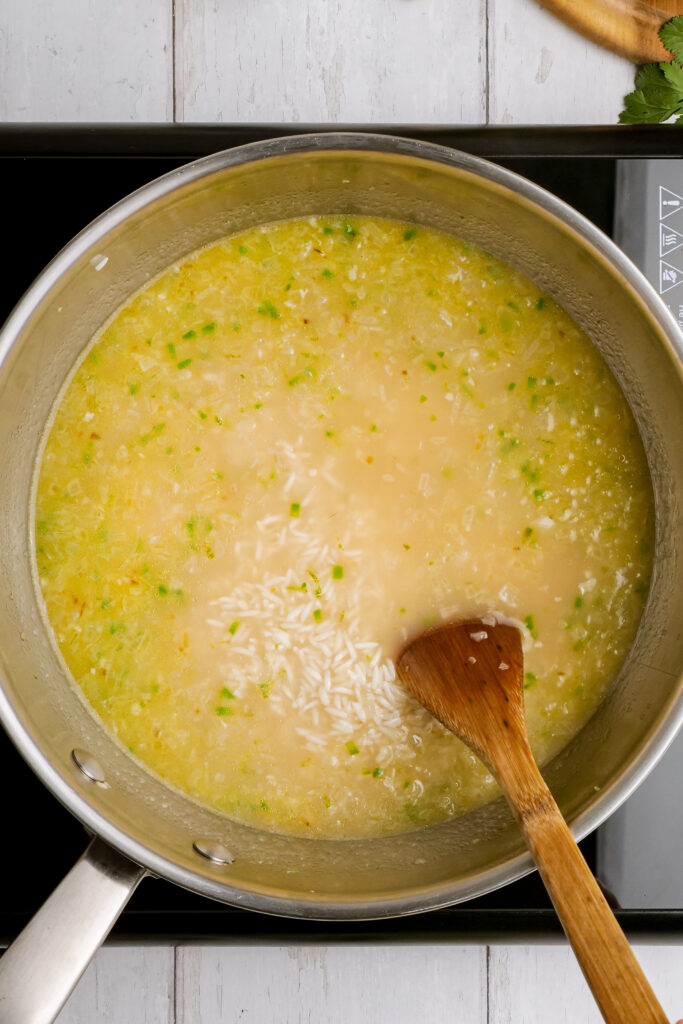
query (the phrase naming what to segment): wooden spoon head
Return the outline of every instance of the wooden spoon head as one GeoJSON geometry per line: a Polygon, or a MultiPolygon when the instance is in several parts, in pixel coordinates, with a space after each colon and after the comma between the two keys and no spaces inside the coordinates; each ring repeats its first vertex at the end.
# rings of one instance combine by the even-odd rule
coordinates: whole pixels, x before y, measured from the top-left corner
{"type": "Polygon", "coordinates": [[[501,751],[512,742],[527,744],[524,716],[523,685],[523,657],[520,631],[514,626],[504,623],[488,624],[478,618],[449,624],[425,632],[406,645],[397,660],[397,671],[404,684],[417,700],[473,750],[488,767],[496,771],[501,751]]]}

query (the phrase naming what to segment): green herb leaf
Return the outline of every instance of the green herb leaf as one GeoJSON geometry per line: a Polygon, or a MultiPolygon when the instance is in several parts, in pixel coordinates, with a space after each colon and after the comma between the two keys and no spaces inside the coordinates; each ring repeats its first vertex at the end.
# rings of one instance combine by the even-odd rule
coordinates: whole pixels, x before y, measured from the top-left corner
{"type": "Polygon", "coordinates": [[[359,753],[359,749],[356,744],[352,741],[348,741],[345,745],[347,750],[350,755],[355,755],[359,753]]]}
{"type": "Polygon", "coordinates": [[[683,96],[676,87],[668,82],[659,65],[651,64],[640,69],[636,82],[639,86],[636,90],[625,97],[625,110],[620,113],[619,118],[620,123],[633,124],[656,124],[667,120],[675,114],[683,114],[683,96]]]}
{"type": "Polygon", "coordinates": [[[662,62],[659,66],[666,79],[672,86],[676,88],[681,95],[683,101],[683,67],[679,64],[662,62]]]}
{"type": "Polygon", "coordinates": [[[661,27],[659,34],[664,46],[673,53],[673,61],[656,64],[648,64],[640,68],[637,72],[634,91],[625,97],[625,109],[619,114],[619,122],[629,124],[653,124],[669,120],[673,116],[683,117],[683,32],[683,15],[672,19],[661,27]]]}
{"type": "Polygon", "coordinates": [[[533,639],[538,639],[538,634],[537,630],[535,626],[534,619],[532,615],[527,615],[524,619],[524,623],[531,635],[533,639]]]}
{"type": "Polygon", "coordinates": [[[659,36],[663,44],[673,55],[673,59],[676,63],[683,64],[683,17],[679,16],[673,18],[662,26],[659,32],[659,36]]]}
{"type": "Polygon", "coordinates": [[[266,299],[257,308],[257,312],[262,315],[271,317],[273,319],[277,319],[280,315],[271,301],[266,299]]]}
{"type": "Polygon", "coordinates": [[[514,319],[507,310],[502,310],[498,317],[498,322],[501,329],[507,332],[511,330],[514,325],[514,319]]]}

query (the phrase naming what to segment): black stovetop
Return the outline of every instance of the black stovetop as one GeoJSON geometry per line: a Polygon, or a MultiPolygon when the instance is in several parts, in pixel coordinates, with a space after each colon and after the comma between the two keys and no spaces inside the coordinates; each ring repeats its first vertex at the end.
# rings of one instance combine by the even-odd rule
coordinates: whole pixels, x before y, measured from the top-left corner
{"type": "MultiPolygon", "coordinates": [[[[4,261],[0,306],[0,323],[44,265],[89,221],[132,190],[196,157],[258,139],[308,130],[308,126],[92,126],[0,125],[0,187],[6,199],[5,220],[13,258],[4,261]]],[[[236,910],[208,900],[158,880],[145,879],[114,928],[113,938],[178,940],[219,938],[282,941],[382,941],[466,938],[470,941],[506,935],[529,938],[562,934],[542,884],[535,873],[489,895],[446,910],[386,921],[343,924],[295,921],[236,910]]],[[[612,225],[617,158],[683,156],[683,133],[677,128],[454,129],[393,126],[390,133],[434,141],[489,158],[529,178],[569,202],[609,234],[612,225]]],[[[84,849],[88,839],[79,823],[47,792],[0,731],[0,776],[5,780],[5,830],[0,852],[2,895],[0,902],[0,943],[11,941],[84,849]]],[[[683,911],[619,911],[623,926],[633,935],[659,939],[683,934],[683,911]]],[[[596,841],[593,835],[581,844],[589,863],[595,865],[596,841]]]]}

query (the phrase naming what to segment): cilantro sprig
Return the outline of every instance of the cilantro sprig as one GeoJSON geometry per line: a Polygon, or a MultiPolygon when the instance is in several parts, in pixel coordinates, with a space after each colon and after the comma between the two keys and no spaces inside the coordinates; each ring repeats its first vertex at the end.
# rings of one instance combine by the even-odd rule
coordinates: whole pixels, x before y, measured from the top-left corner
{"type": "Polygon", "coordinates": [[[676,124],[683,125],[683,15],[673,18],[662,26],[659,32],[659,36],[663,44],[672,54],[672,61],[644,65],[638,70],[635,83],[636,89],[625,97],[625,108],[619,115],[620,124],[654,124],[664,122],[676,116],[676,124]]]}

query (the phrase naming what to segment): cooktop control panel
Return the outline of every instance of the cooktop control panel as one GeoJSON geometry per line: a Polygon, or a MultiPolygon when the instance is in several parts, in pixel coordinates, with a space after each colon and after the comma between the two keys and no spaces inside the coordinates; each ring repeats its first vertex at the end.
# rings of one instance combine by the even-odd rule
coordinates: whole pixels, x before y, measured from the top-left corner
{"type": "Polygon", "coordinates": [[[683,165],[676,159],[617,161],[614,234],[615,240],[639,267],[660,295],[681,328],[683,328],[683,165]]]}
{"type": "MultiPolygon", "coordinates": [[[[657,766],[635,792],[598,831],[597,869],[600,880],[615,896],[620,906],[626,908],[670,909],[683,907],[683,805],[680,781],[683,777],[683,736],[678,736],[657,766]]],[[[616,173],[614,239],[643,272],[666,304],[679,326],[683,329],[683,161],[675,159],[617,161],[616,173]]]]}

